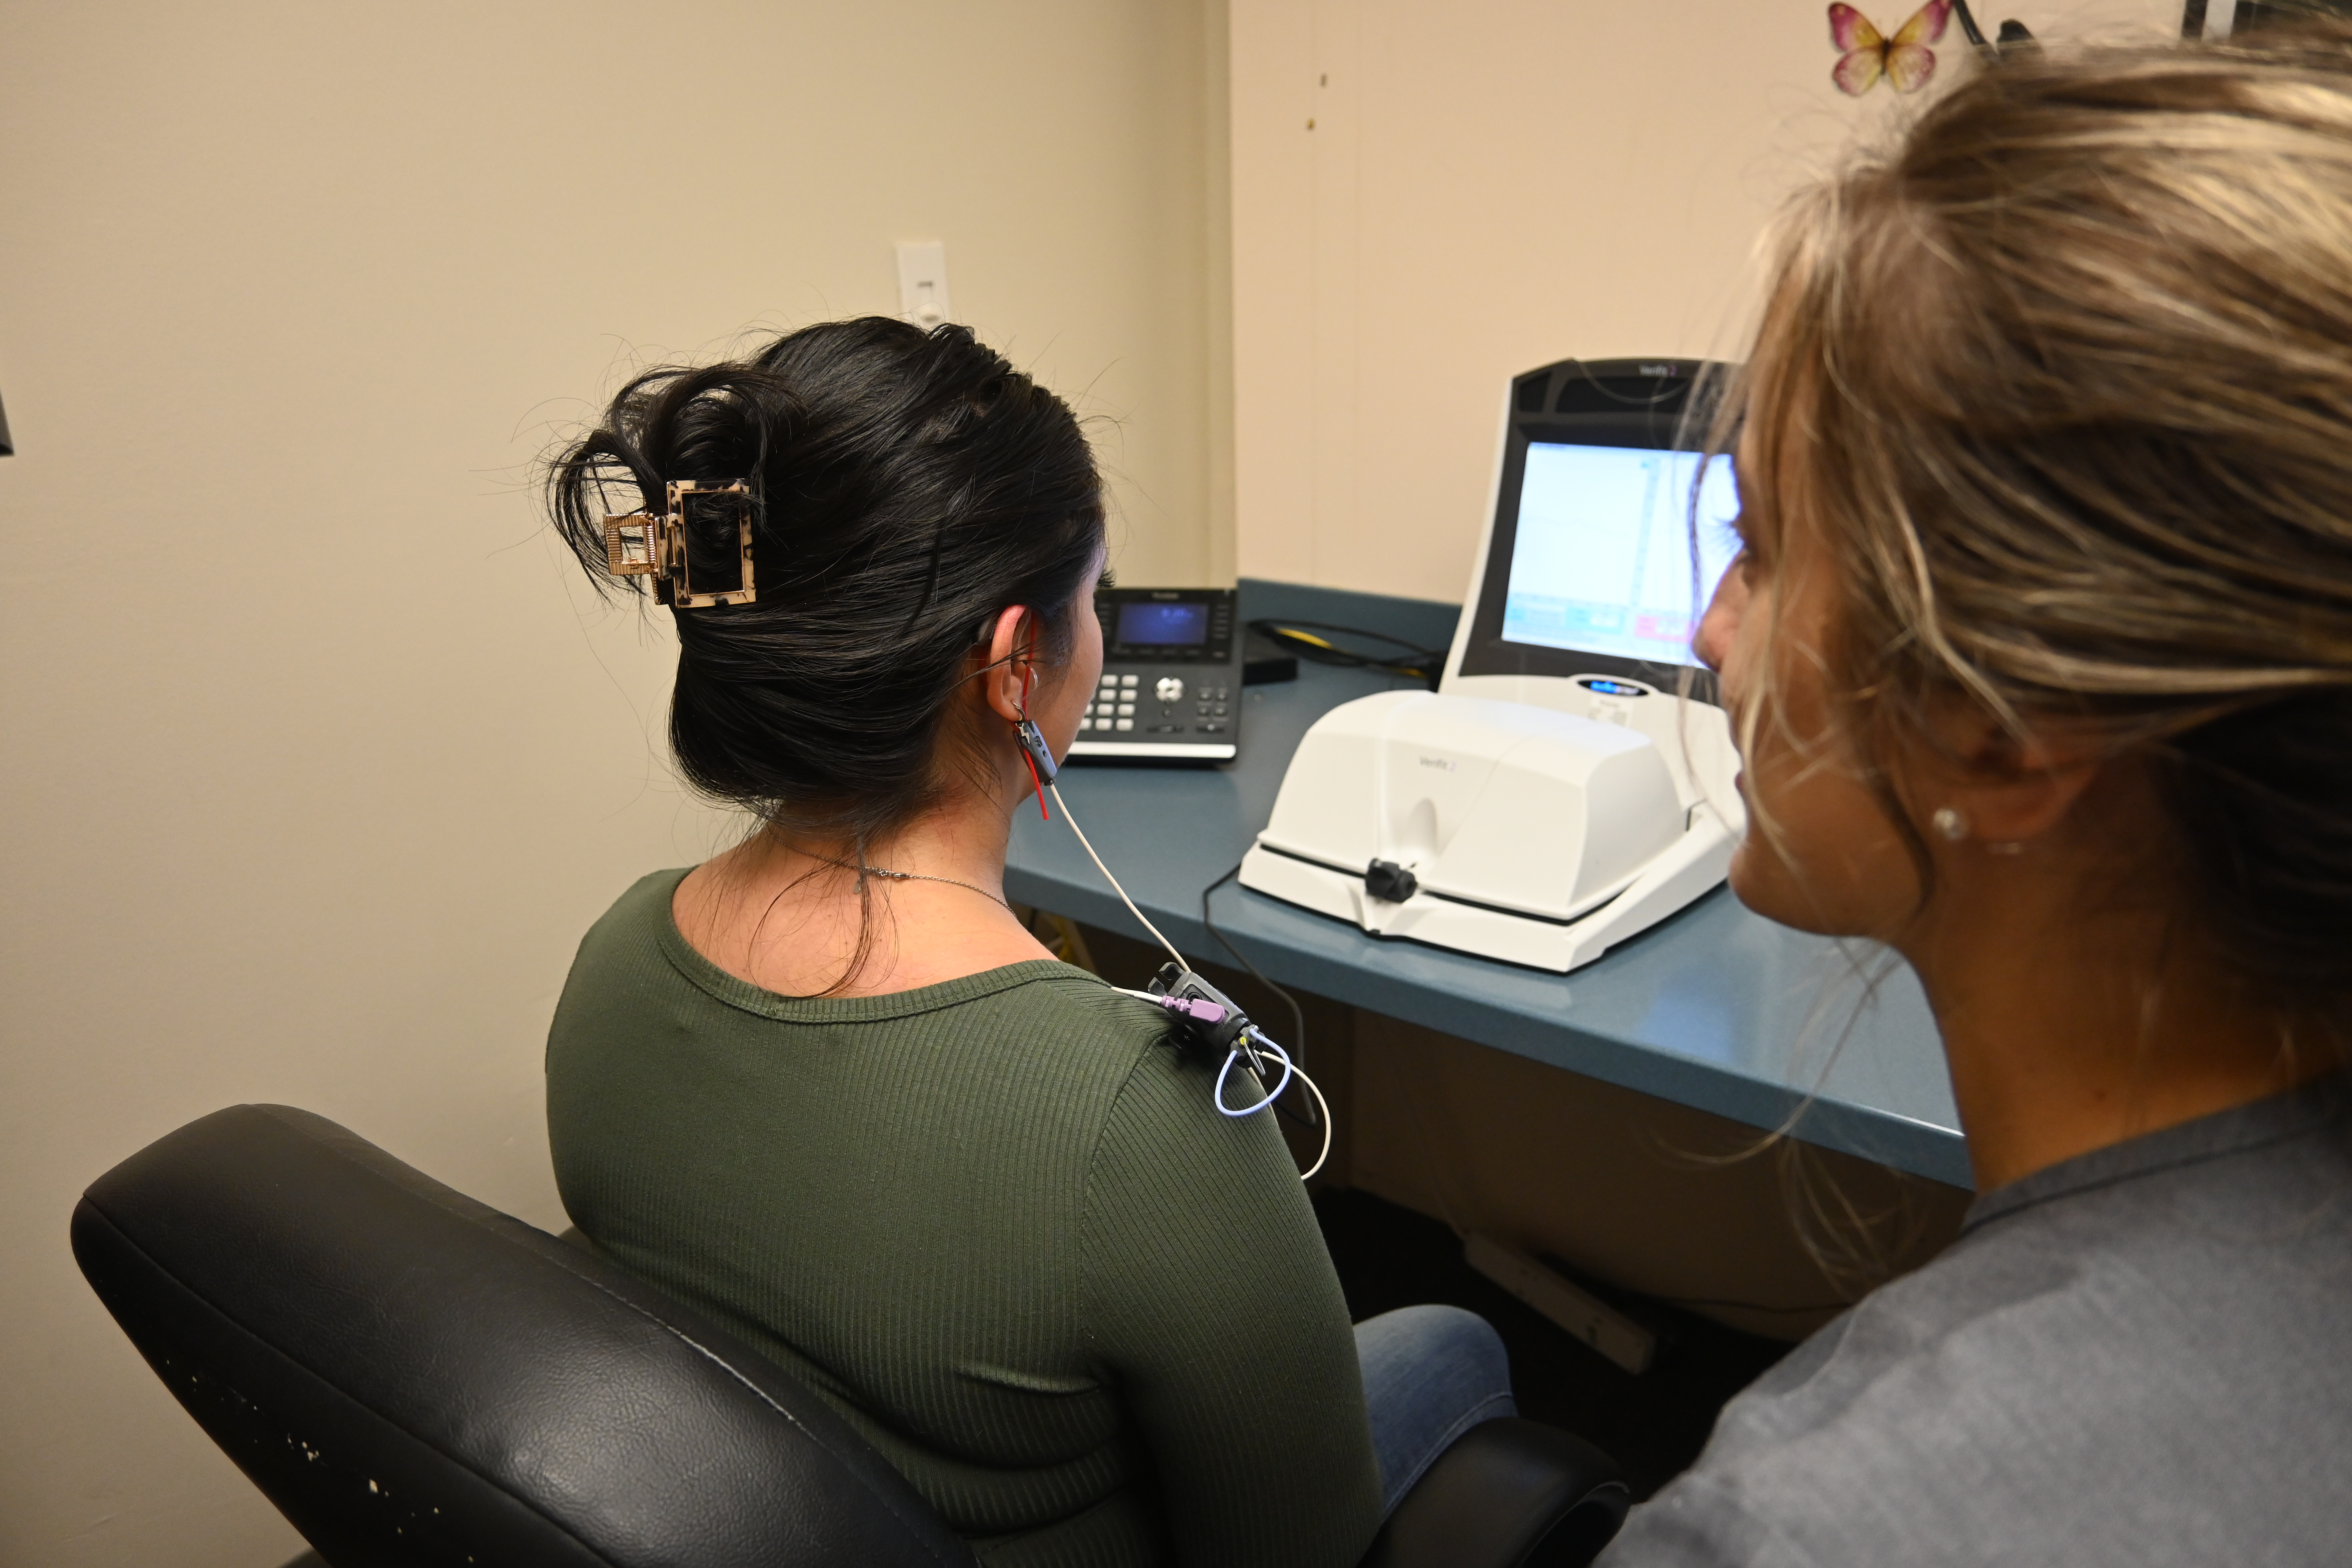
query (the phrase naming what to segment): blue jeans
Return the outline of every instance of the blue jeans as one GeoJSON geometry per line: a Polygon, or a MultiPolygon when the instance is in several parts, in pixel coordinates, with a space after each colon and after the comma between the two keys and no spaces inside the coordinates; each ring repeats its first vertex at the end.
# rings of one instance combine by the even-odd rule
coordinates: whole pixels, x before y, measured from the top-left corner
{"type": "Polygon", "coordinates": [[[1496,1331],[1481,1317],[1465,1310],[1444,1305],[1417,1305],[1385,1313],[1354,1325],[1371,1435],[1382,1480],[1384,1517],[1441,1454],[1470,1427],[1488,1419],[1516,1415],[1507,1352],[1496,1331]]]}

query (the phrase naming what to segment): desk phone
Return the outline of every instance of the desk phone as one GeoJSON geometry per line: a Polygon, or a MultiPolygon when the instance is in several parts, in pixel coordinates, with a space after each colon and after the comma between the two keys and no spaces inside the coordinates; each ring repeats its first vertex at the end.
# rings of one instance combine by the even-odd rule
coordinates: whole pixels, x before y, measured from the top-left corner
{"type": "Polygon", "coordinates": [[[1094,605],[1104,633],[1105,662],[1100,681],[1069,754],[1084,758],[1224,762],[1236,758],[1244,677],[1244,641],[1235,622],[1234,589],[1121,588],[1100,588],[1094,605]]]}

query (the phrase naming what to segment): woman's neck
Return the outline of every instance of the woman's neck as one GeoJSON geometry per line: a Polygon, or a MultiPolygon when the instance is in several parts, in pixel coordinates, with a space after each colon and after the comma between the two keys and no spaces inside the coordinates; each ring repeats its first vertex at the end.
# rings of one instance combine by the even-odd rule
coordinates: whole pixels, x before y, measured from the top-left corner
{"type": "Polygon", "coordinates": [[[2124,889],[2086,897],[2100,883],[2060,850],[2037,855],[2033,846],[2016,857],[1973,857],[1941,877],[1931,910],[1897,945],[1919,975],[1939,1026],[1979,1191],[1988,1191],[2072,1157],[2282,1091],[2336,1065],[2332,1054],[2252,1003],[2244,987],[2203,952],[2189,951],[2163,898],[2133,898],[2124,889]]]}
{"type": "Polygon", "coordinates": [[[885,838],[866,843],[837,837],[795,837],[772,827],[688,873],[673,898],[673,916],[688,942],[719,968],[763,989],[789,995],[870,995],[906,991],[1050,954],[1007,908],[1002,892],[1011,809],[973,792],[961,795],[885,838]]]}

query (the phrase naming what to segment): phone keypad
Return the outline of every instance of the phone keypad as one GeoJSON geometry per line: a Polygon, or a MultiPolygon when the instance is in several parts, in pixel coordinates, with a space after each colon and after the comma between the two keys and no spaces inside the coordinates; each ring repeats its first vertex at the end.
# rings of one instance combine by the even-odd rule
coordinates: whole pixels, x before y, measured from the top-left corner
{"type": "Polygon", "coordinates": [[[1171,755],[1218,761],[1234,753],[1240,710],[1234,700],[1241,684],[1236,597],[1231,590],[1112,589],[1100,592],[1094,605],[1102,629],[1106,669],[1079,721],[1079,743],[1100,740],[1108,754],[1146,756],[1163,744],[1171,755]],[[1177,611],[1158,621],[1147,616],[1127,628],[1146,635],[1187,630],[1190,637],[1128,643],[1119,640],[1127,606],[1145,601],[1160,605],[1205,606],[1205,616],[1193,610],[1177,611]]]}
{"type": "Polygon", "coordinates": [[[1174,674],[1106,672],[1077,725],[1081,734],[1140,733],[1175,738],[1189,733],[1221,737],[1232,733],[1233,684],[1230,678],[1213,684],[1199,684],[1174,674]]]}

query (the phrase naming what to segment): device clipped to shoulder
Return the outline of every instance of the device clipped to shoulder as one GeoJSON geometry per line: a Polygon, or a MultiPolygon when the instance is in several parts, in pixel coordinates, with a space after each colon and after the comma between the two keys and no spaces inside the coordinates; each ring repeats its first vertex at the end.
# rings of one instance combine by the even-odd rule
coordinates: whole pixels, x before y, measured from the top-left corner
{"type": "Polygon", "coordinates": [[[1188,968],[1172,962],[1162,965],[1146,992],[1156,998],[1177,1023],[1183,1045],[1213,1058],[1239,1047],[1251,1056],[1254,1071],[1262,1068],[1248,1037],[1255,1027],[1247,1015],[1215,987],[1188,968]]]}
{"type": "Polygon", "coordinates": [[[1014,725],[1015,738],[1036,784],[1042,815],[1049,793],[1084,851],[1132,916],[1171,956],[1145,992],[1112,986],[1113,990],[1160,1007],[1171,1022],[1180,1049],[1210,1061],[1222,1059],[1212,1091],[1216,1109],[1226,1117],[1242,1118],[1270,1109],[1297,1079],[1313,1098],[1318,1110],[1313,1121],[1323,1129],[1322,1151],[1300,1179],[1312,1178],[1328,1157],[1332,1134],[1328,1105],[1315,1082],[1227,996],[1196,973],[1136,904],[1094,848],[1058,793],[1056,763],[1035,724],[1024,715],[1014,725]],[[1227,1099],[1228,1081],[1237,1063],[1244,1065],[1262,1098],[1249,1104],[1234,1105],[1227,1099]],[[1265,1082],[1270,1071],[1276,1076],[1270,1089],[1265,1082]]]}
{"type": "Polygon", "coordinates": [[[748,480],[671,482],[667,485],[666,512],[643,511],[604,519],[608,571],[616,577],[652,576],[656,599],[677,609],[754,604],[757,597],[753,559],[753,501],[748,480]]]}
{"type": "MultiPolygon", "coordinates": [[[[1227,1117],[1245,1117],[1272,1105],[1287,1088],[1294,1075],[1307,1085],[1321,1107],[1320,1092],[1278,1045],[1264,1035],[1243,1010],[1217,988],[1179,961],[1162,965],[1146,993],[1129,993],[1157,1002],[1175,1023],[1179,1048],[1211,1061],[1223,1060],[1212,1095],[1217,1110],[1227,1117]],[[1236,1063],[1244,1063],[1262,1093],[1259,1101],[1240,1107],[1228,1103],[1225,1085],[1236,1063]],[[1270,1062],[1280,1072],[1271,1089],[1265,1086],[1270,1062]]],[[[1318,1119],[1325,1124],[1325,1152],[1330,1142],[1327,1106],[1318,1119]]],[[[1322,1166],[1320,1156],[1307,1176],[1322,1166]]]]}

